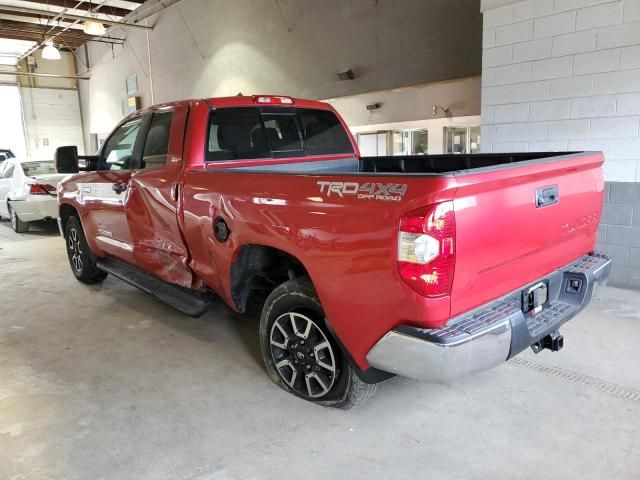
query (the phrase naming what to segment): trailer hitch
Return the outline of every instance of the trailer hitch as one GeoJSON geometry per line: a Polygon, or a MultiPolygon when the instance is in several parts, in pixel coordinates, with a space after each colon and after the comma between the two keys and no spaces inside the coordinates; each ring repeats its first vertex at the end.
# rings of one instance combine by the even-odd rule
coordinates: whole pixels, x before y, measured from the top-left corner
{"type": "Polygon", "coordinates": [[[560,351],[563,347],[564,343],[564,339],[562,335],[557,331],[553,331],[548,335],[543,338],[537,342],[531,345],[533,352],[537,354],[544,349],[548,349],[555,352],[560,351]]]}

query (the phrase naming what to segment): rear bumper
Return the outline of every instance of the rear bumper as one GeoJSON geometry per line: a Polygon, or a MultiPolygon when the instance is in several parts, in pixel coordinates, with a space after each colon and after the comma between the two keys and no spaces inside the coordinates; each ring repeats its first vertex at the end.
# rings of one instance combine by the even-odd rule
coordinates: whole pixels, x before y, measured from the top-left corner
{"type": "Polygon", "coordinates": [[[605,254],[593,253],[577,260],[568,266],[536,281],[532,285],[544,280],[548,282],[549,302],[538,315],[524,315],[522,308],[522,299],[520,290],[453,319],[445,326],[439,329],[424,329],[407,326],[401,326],[387,333],[368,353],[366,357],[370,365],[381,370],[415,379],[446,383],[469,374],[489,369],[511,358],[559,328],[587,306],[594,294],[594,290],[606,284],[611,268],[611,261],[605,254]],[[568,286],[571,280],[579,280],[581,285],[579,291],[571,292],[568,286]]]}
{"type": "Polygon", "coordinates": [[[11,200],[11,207],[17,214],[21,221],[28,222],[46,219],[54,219],[58,217],[58,212],[57,197],[48,195],[36,196],[29,195],[25,200],[11,200]]]}

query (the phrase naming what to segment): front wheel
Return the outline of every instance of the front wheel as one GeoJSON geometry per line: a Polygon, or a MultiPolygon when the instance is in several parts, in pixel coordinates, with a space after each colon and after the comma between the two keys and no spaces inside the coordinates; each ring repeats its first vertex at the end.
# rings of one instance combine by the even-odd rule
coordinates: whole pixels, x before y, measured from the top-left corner
{"type": "Polygon", "coordinates": [[[24,233],[28,232],[29,228],[29,222],[24,222],[20,219],[15,211],[11,207],[11,205],[8,205],[8,209],[12,228],[17,233],[24,233]]]}
{"type": "Polygon", "coordinates": [[[303,277],[285,282],[274,290],[267,299],[262,312],[260,327],[260,340],[263,359],[271,379],[283,389],[306,400],[323,405],[346,409],[362,403],[372,396],[378,385],[364,383],[358,376],[351,364],[325,325],[324,312],[311,283],[303,277]]]}
{"type": "Polygon", "coordinates": [[[73,216],[68,218],[65,227],[65,237],[68,257],[70,265],[75,277],[81,282],[87,284],[93,284],[101,282],[106,278],[107,273],[97,268],[97,259],[90,249],[87,242],[80,222],[77,217],[73,216]]]}

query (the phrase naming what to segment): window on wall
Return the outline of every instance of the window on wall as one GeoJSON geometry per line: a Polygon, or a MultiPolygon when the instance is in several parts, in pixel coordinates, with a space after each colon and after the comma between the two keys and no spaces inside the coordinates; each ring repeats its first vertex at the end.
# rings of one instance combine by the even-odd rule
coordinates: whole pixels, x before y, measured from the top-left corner
{"type": "Polygon", "coordinates": [[[469,127],[470,149],[471,154],[480,153],[480,126],[469,127]]]}
{"type": "Polygon", "coordinates": [[[409,154],[409,148],[410,144],[409,137],[409,131],[390,131],[391,141],[391,155],[405,155],[409,154]]]}
{"type": "Polygon", "coordinates": [[[472,126],[470,127],[444,127],[444,131],[445,153],[456,154],[479,153],[480,149],[480,127],[476,126],[472,126]]]}
{"type": "Polygon", "coordinates": [[[416,155],[424,155],[428,153],[428,130],[424,129],[418,130],[411,130],[411,154],[416,155]]]}
{"type": "Polygon", "coordinates": [[[415,129],[411,130],[399,130],[357,133],[356,138],[362,156],[410,155],[424,155],[428,154],[428,129],[415,129]]]}

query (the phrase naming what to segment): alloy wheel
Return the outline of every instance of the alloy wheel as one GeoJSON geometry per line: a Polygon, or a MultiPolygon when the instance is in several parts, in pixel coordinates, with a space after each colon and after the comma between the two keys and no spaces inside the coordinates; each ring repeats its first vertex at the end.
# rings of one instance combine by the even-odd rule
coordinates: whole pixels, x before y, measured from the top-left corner
{"type": "Polygon", "coordinates": [[[336,357],[331,344],[322,330],[315,321],[305,314],[294,312],[287,312],[276,319],[272,326],[269,339],[272,358],[279,374],[289,387],[301,396],[311,398],[319,398],[327,394],[333,386],[338,375],[336,364],[336,357]]]}
{"type": "Polygon", "coordinates": [[[17,230],[17,222],[18,220],[17,215],[13,209],[10,209],[10,219],[12,227],[15,230],[17,230]]]}
{"type": "Polygon", "coordinates": [[[74,267],[77,272],[81,272],[83,267],[82,256],[78,232],[75,228],[70,228],[68,235],[68,246],[71,258],[71,261],[74,267]]]}

